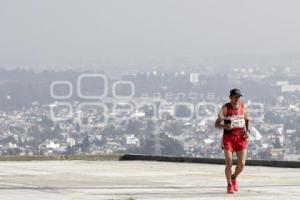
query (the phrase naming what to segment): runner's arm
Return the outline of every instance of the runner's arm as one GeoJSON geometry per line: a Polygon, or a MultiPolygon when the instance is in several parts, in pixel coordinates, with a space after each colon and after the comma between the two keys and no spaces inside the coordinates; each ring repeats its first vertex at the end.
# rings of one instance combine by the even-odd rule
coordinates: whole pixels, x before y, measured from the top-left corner
{"type": "Polygon", "coordinates": [[[215,122],[215,128],[219,129],[223,129],[225,128],[229,129],[230,128],[226,125],[222,124],[222,122],[224,119],[224,117],[226,112],[226,108],[227,107],[223,106],[218,114],[217,120],[215,122]]]}
{"type": "Polygon", "coordinates": [[[251,119],[247,108],[245,108],[245,119],[244,117],[245,121],[245,137],[248,138],[250,134],[251,130],[250,132],[251,128],[251,119]]]}

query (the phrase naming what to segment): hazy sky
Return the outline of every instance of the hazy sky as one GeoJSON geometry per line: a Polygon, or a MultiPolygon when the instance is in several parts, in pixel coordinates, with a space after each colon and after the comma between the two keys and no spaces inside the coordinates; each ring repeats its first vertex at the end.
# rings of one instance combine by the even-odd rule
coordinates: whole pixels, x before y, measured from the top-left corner
{"type": "Polygon", "coordinates": [[[175,61],[183,57],[197,58],[203,56],[252,55],[269,54],[273,55],[290,54],[297,57],[300,52],[300,0],[295,0],[0,0],[0,66],[5,66],[25,64],[41,64],[67,62],[98,62],[107,63],[111,62],[128,64],[137,61],[150,62],[152,58],[164,62],[165,58],[175,61]]]}

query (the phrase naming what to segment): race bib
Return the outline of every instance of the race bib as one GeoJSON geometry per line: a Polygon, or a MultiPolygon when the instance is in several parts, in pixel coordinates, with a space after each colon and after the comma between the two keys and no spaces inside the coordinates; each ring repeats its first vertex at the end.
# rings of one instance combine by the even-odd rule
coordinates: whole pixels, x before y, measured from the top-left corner
{"type": "Polygon", "coordinates": [[[245,121],[244,116],[232,116],[231,119],[231,124],[232,128],[244,128],[245,126],[245,121]]]}
{"type": "Polygon", "coordinates": [[[244,128],[245,126],[245,120],[243,115],[236,115],[234,116],[228,117],[224,119],[224,123],[225,125],[229,125],[233,128],[244,128]]]}

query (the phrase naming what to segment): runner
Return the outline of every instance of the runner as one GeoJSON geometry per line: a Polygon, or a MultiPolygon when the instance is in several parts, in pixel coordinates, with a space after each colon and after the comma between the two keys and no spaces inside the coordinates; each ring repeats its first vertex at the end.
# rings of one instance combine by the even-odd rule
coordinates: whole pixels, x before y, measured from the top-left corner
{"type": "Polygon", "coordinates": [[[248,137],[250,133],[250,119],[246,108],[244,104],[240,98],[243,95],[239,89],[232,89],[229,96],[230,102],[229,102],[222,106],[217,119],[215,123],[215,127],[219,129],[223,129],[222,148],[224,151],[225,161],[226,165],[225,169],[225,173],[227,181],[227,193],[233,193],[238,191],[238,187],[237,178],[239,174],[243,171],[245,165],[246,159],[246,153],[248,142],[248,137]],[[237,164],[234,173],[232,173],[232,160],[234,151],[236,152],[237,158],[237,164]]]}

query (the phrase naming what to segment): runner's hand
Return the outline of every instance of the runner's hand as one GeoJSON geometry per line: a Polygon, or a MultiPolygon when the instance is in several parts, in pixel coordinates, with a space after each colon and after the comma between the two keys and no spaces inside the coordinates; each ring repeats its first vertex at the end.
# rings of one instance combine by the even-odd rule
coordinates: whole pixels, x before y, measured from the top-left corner
{"type": "Polygon", "coordinates": [[[232,126],[230,125],[224,125],[223,128],[227,130],[231,130],[232,128],[232,126]]]}
{"type": "Polygon", "coordinates": [[[243,136],[244,138],[249,139],[250,131],[249,130],[245,130],[243,136]]]}

